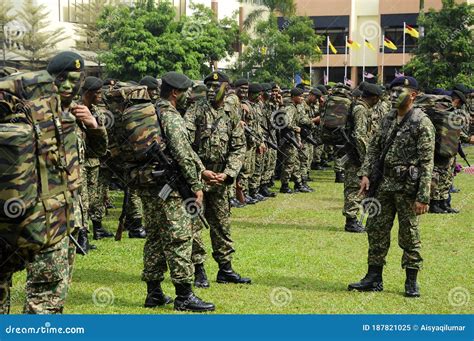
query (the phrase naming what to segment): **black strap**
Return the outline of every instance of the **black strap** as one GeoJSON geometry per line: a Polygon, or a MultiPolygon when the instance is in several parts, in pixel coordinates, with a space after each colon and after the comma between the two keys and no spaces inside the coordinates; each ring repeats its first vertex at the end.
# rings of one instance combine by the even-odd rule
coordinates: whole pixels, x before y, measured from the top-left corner
{"type": "MultiPolygon", "coordinates": [[[[394,128],[391,134],[387,140],[384,148],[381,154],[380,160],[383,164],[390,148],[395,140],[397,134],[400,130],[410,118],[413,115],[414,109],[411,109],[405,116],[400,123],[397,124],[394,128]]],[[[395,119],[396,121],[396,116],[395,119]]]]}

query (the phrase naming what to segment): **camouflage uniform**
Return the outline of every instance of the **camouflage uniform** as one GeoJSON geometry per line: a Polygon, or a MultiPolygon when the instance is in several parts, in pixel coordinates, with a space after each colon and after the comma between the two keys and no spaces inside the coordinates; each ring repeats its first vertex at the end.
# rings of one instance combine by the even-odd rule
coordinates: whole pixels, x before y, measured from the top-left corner
{"type": "MultiPolygon", "coordinates": [[[[264,170],[265,154],[266,153],[260,154],[255,150],[255,155],[253,156],[255,159],[254,171],[252,175],[249,179],[248,186],[250,195],[253,196],[258,193],[261,182],[262,175],[264,170]]],[[[253,112],[255,116],[255,124],[252,128],[253,132],[260,138],[259,142],[263,141],[263,130],[261,126],[265,124],[265,120],[261,104],[258,102],[250,102],[253,112]]]]}
{"type": "Polygon", "coordinates": [[[347,218],[356,220],[359,209],[361,200],[364,199],[358,193],[360,189],[360,180],[358,174],[362,160],[364,160],[370,136],[372,131],[371,122],[371,110],[368,103],[361,99],[356,102],[353,110],[352,117],[353,119],[351,132],[351,141],[355,144],[350,146],[348,153],[349,158],[345,164],[344,193],[344,202],[343,215],[347,218]]]}
{"type": "MultiPolygon", "coordinates": [[[[402,268],[420,269],[422,265],[422,258],[420,252],[421,245],[418,227],[418,218],[414,209],[415,200],[422,203],[429,204],[430,187],[434,161],[435,133],[434,127],[429,118],[421,111],[413,108],[414,112],[412,116],[399,131],[386,156],[383,170],[384,174],[380,185],[375,195],[380,205],[375,203],[375,214],[371,215],[367,222],[367,230],[369,243],[368,264],[374,266],[384,266],[390,243],[390,233],[396,214],[398,215],[399,227],[398,239],[399,245],[403,250],[402,263],[402,268]],[[413,169],[409,170],[412,165],[417,169],[413,169]]],[[[383,119],[380,129],[371,140],[366,156],[359,175],[364,176],[369,176],[371,166],[380,155],[388,138],[397,125],[397,111],[393,110],[383,119]]]]}
{"type": "MultiPolygon", "coordinates": [[[[301,183],[302,177],[301,179],[300,162],[298,156],[298,149],[294,146],[288,142],[285,142],[281,148],[283,156],[282,168],[281,175],[281,180],[282,186],[287,185],[292,178],[297,183],[301,183]]],[[[298,141],[299,141],[299,133],[296,133],[296,130],[298,126],[298,120],[300,116],[300,109],[294,103],[290,102],[285,109],[286,113],[286,121],[290,130],[294,131],[298,141]]]]}
{"type": "MultiPolygon", "coordinates": [[[[273,149],[269,147],[265,154],[264,163],[264,168],[261,181],[263,185],[267,185],[272,182],[275,171],[277,160],[277,150],[273,149]]],[[[277,144],[277,140],[276,131],[271,123],[271,117],[273,112],[278,109],[278,106],[274,103],[270,101],[267,106],[263,110],[263,114],[266,121],[268,132],[271,136],[267,136],[267,138],[277,144]]]]}
{"type": "MultiPolygon", "coordinates": [[[[302,140],[302,148],[298,154],[300,166],[300,170],[301,174],[303,180],[309,176],[309,172],[311,168],[312,157],[313,151],[313,145],[302,140]]],[[[311,109],[309,105],[304,101],[299,106],[299,111],[298,123],[297,123],[299,127],[306,126],[310,126],[312,131],[314,126],[311,120],[311,109]]]]}
{"type": "Polygon", "coordinates": [[[392,105],[388,93],[386,93],[380,99],[380,101],[373,107],[372,111],[371,120],[370,124],[374,132],[378,129],[381,121],[385,115],[389,113],[392,107],[392,105]]]}
{"type": "MultiPolygon", "coordinates": [[[[256,148],[260,141],[257,141],[254,136],[243,134],[246,141],[246,146],[245,157],[239,176],[238,180],[244,192],[248,195],[250,178],[251,178],[255,171],[256,153],[256,148]]],[[[252,104],[248,101],[242,102],[247,106],[249,110],[248,112],[244,111],[243,119],[249,128],[256,132],[258,125],[257,117],[257,113],[254,112],[252,104]]]]}
{"type": "Polygon", "coordinates": [[[230,228],[230,208],[228,200],[228,188],[236,178],[241,168],[245,155],[245,137],[243,128],[238,118],[225,111],[223,107],[215,110],[207,101],[192,111],[188,111],[185,116],[186,125],[194,141],[200,141],[194,146],[206,169],[219,173],[227,174],[225,185],[206,188],[204,198],[205,216],[210,226],[210,233],[214,259],[220,265],[230,262],[234,251],[230,228]]]}
{"type": "MultiPolygon", "coordinates": [[[[183,205],[183,198],[174,190],[165,201],[157,196],[162,186],[149,186],[139,190],[143,205],[145,220],[146,240],[144,248],[144,269],[142,275],[142,280],[147,282],[154,281],[163,281],[167,262],[168,264],[173,284],[191,284],[194,271],[193,264],[191,259],[193,239],[193,221],[183,205]]],[[[185,179],[191,187],[193,192],[202,190],[203,186],[200,180],[200,175],[204,169],[196,154],[191,147],[189,135],[185,128],[185,123],[179,113],[169,101],[162,99],[157,105],[160,109],[160,121],[164,131],[162,132],[167,141],[167,151],[179,165],[185,179]]]]}

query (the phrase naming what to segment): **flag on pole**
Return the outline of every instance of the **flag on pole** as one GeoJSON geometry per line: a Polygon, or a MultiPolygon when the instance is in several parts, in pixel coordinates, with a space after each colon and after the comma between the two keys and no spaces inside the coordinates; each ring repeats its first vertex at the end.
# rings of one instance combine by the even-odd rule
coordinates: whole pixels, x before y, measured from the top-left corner
{"type": "Polygon", "coordinates": [[[384,46],[392,50],[397,50],[397,47],[392,41],[385,37],[384,40],[384,46]]]}
{"type": "Polygon", "coordinates": [[[405,32],[414,38],[419,38],[419,32],[417,30],[410,26],[406,24],[405,25],[405,32]]]}
{"type": "Polygon", "coordinates": [[[344,84],[349,86],[353,86],[353,84],[352,80],[348,78],[344,78],[344,84]]]}
{"type": "Polygon", "coordinates": [[[366,72],[364,72],[364,78],[371,79],[375,77],[373,74],[366,72]]]}
{"type": "Polygon", "coordinates": [[[397,68],[396,70],[395,68],[395,76],[396,78],[401,77],[405,76],[404,75],[404,73],[402,72],[398,72],[397,68]]]}
{"type": "Polygon", "coordinates": [[[261,53],[262,55],[266,55],[267,53],[267,48],[266,47],[262,47],[261,49],[261,53]]]}
{"type": "Polygon", "coordinates": [[[329,47],[331,50],[333,54],[337,54],[337,50],[336,49],[331,42],[328,36],[328,41],[329,47]]]}
{"type": "Polygon", "coordinates": [[[347,40],[347,46],[350,48],[357,49],[361,47],[361,45],[355,41],[348,39],[347,40]]]}
{"type": "Polygon", "coordinates": [[[367,46],[367,47],[375,52],[376,52],[376,50],[374,46],[366,39],[365,40],[365,46],[367,46]]]}
{"type": "Polygon", "coordinates": [[[326,72],[324,72],[324,85],[327,85],[328,83],[328,78],[326,72]]]}

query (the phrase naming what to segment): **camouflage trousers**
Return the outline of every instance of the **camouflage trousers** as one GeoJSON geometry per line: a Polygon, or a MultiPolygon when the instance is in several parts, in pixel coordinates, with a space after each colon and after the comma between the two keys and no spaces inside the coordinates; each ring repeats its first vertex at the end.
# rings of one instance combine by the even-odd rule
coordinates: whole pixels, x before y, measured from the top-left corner
{"type": "Polygon", "coordinates": [[[256,153],[255,156],[255,164],[254,171],[252,175],[249,179],[248,185],[250,194],[251,193],[258,192],[261,182],[262,175],[264,170],[264,166],[265,154],[260,154],[256,153]]]}
{"type": "Polygon", "coordinates": [[[356,219],[360,209],[360,205],[363,198],[364,197],[358,194],[360,187],[360,180],[357,174],[360,168],[353,163],[349,161],[345,163],[344,172],[345,170],[344,187],[344,202],[343,215],[347,218],[352,219],[356,219]]]}
{"type": "Polygon", "coordinates": [[[281,181],[282,185],[287,185],[292,178],[296,182],[301,182],[300,162],[298,156],[298,150],[292,145],[286,142],[281,148],[283,156],[282,162],[281,181]]]}
{"type": "Polygon", "coordinates": [[[335,148],[337,147],[332,147],[334,148],[334,171],[337,172],[343,172],[344,170],[344,164],[343,159],[345,154],[344,149],[345,148],[339,149],[335,148]]]}
{"type": "Polygon", "coordinates": [[[135,189],[129,188],[129,198],[128,203],[126,209],[126,214],[127,220],[130,219],[141,219],[143,215],[142,212],[143,211],[142,204],[142,200],[139,195],[137,189],[135,189]]]}
{"type": "Polygon", "coordinates": [[[245,159],[243,163],[242,168],[239,175],[238,180],[244,192],[248,194],[249,186],[249,182],[255,170],[256,149],[257,148],[253,147],[247,149],[245,155],[245,159]]]}
{"type": "Polygon", "coordinates": [[[303,147],[302,149],[298,151],[298,156],[300,165],[300,169],[301,175],[303,179],[307,178],[309,176],[309,172],[311,168],[312,156],[313,151],[313,147],[312,145],[307,143],[303,143],[303,147]]]}
{"type": "Polygon", "coordinates": [[[142,274],[142,281],[163,281],[164,276],[169,266],[171,279],[174,284],[191,284],[194,270],[192,260],[193,230],[193,224],[192,219],[184,208],[182,198],[174,191],[166,201],[157,198],[157,195],[150,195],[150,193],[140,193],[143,204],[143,215],[145,219],[145,229],[147,233],[143,256],[144,268],[142,274]]]}
{"type": "Polygon", "coordinates": [[[446,165],[437,165],[435,164],[433,172],[433,177],[431,190],[430,197],[431,200],[447,200],[449,197],[449,192],[453,182],[454,178],[454,173],[455,157],[452,157],[446,165]]]}
{"type": "Polygon", "coordinates": [[[205,245],[202,239],[201,235],[201,231],[204,227],[199,218],[193,218],[193,232],[192,255],[192,262],[194,265],[201,264],[205,263],[207,253],[206,252],[205,245]]]}
{"type": "Polygon", "coordinates": [[[384,266],[386,262],[386,258],[390,245],[390,235],[396,215],[398,216],[399,227],[398,234],[398,244],[402,248],[403,252],[401,263],[402,268],[407,268],[420,269],[422,266],[422,258],[420,253],[421,245],[419,230],[419,218],[414,211],[415,196],[397,192],[384,192],[376,193],[373,210],[369,209],[369,217],[367,221],[366,228],[368,236],[369,247],[368,254],[368,265],[384,266]]]}
{"type": "Polygon", "coordinates": [[[264,170],[262,174],[262,178],[261,180],[262,184],[267,184],[271,182],[273,178],[275,171],[277,159],[277,151],[273,149],[269,148],[265,154],[264,165],[264,170]]]}
{"type": "Polygon", "coordinates": [[[319,163],[319,164],[326,160],[324,148],[324,145],[318,145],[318,146],[313,148],[313,162],[315,163],[319,163]]]}
{"type": "Polygon", "coordinates": [[[88,217],[93,221],[101,221],[105,215],[104,194],[105,187],[103,181],[101,181],[99,173],[100,171],[100,166],[95,167],[86,167],[87,190],[88,194],[88,217]]]}
{"type": "Polygon", "coordinates": [[[230,262],[232,259],[232,255],[235,251],[233,247],[233,241],[231,237],[230,212],[230,207],[228,199],[228,195],[227,186],[220,186],[205,192],[204,199],[204,215],[210,226],[210,237],[213,251],[212,255],[215,261],[219,264],[224,264],[230,262]]]}

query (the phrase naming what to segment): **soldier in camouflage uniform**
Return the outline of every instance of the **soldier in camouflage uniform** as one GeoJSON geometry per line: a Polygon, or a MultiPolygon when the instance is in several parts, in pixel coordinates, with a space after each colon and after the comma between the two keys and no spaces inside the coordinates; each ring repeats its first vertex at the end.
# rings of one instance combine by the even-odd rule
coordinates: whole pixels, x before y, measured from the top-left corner
{"type": "MultiPolygon", "coordinates": [[[[61,242],[40,252],[27,266],[26,292],[27,291],[24,312],[32,314],[53,314],[62,313],[71,277],[75,251],[75,247],[66,236],[61,242]]],[[[79,91],[81,83],[84,64],[83,58],[73,52],[62,52],[54,57],[48,65],[47,71],[54,77],[61,99],[61,106],[63,111],[71,111],[77,120],[78,124],[76,131],[80,148],[79,155],[79,163],[84,166],[85,158],[85,152],[93,154],[97,157],[104,155],[107,147],[107,135],[105,129],[99,125],[86,106],[73,104],[72,100],[79,91]]],[[[82,214],[82,202],[80,194],[74,203],[75,219],[75,225],[77,229],[85,227],[82,214]]],[[[84,182],[82,168],[81,177],[84,182]]]]}
{"type": "MultiPolygon", "coordinates": [[[[145,302],[145,307],[153,308],[171,303],[172,299],[163,293],[161,286],[168,265],[170,269],[171,279],[175,287],[177,296],[174,305],[175,310],[180,310],[197,312],[204,311],[211,311],[215,309],[214,304],[204,302],[193,293],[192,288],[193,265],[192,260],[193,230],[193,219],[186,209],[181,196],[177,191],[173,191],[165,200],[158,195],[165,183],[157,183],[157,186],[149,186],[139,189],[143,204],[147,236],[144,248],[144,268],[141,279],[147,283],[147,296],[145,302]]],[[[163,136],[166,142],[166,152],[172,159],[176,161],[184,178],[196,196],[195,204],[200,208],[203,200],[203,185],[200,178],[209,181],[215,178],[215,174],[206,170],[191,146],[189,135],[178,109],[185,108],[187,99],[187,89],[192,86],[192,82],[184,75],[174,72],[170,72],[162,76],[161,99],[157,104],[158,114],[163,136]]]]}
{"type": "MultiPolygon", "coordinates": [[[[87,189],[82,192],[88,194],[83,196],[83,205],[89,209],[83,213],[86,225],[90,217],[93,224],[93,239],[97,240],[104,238],[109,238],[114,235],[102,227],[102,218],[104,214],[104,207],[101,195],[101,187],[99,184],[99,178],[100,162],[99,158],[92,157],[86,154],[85,167],[85,182],[83,187],[87,189]]],[[[82,93],[82,104],[88,107],[91,113],[96,119],[99,125],[104,127],[105,119],[104,108],[99,107],[101,100],[103,83],[99,78],[93,77],[86,77],[83,85],[81,89],[82,93]]],[[[85,230],[81,230],[78,238],[78,242],[83,249],[87,250],[90,246],[87,241],[87,235],[85,230]]]]}
{"type": "Polygon", "coordinates": [[[373,133],[371,122],[372,109],[378,101],[382,93],[381,89],[377,85],[371,84],[367,84],[364,88],[361,98],[356,101],[352,113],[348,130],[350,142],[346,143],[345,149],[348,159],[345,164],[344,197],[344,203],[343,214],[346,218],[345,231],[358,233],[366,231],[356,218],[359,211],[360,204],[363,198],[359,193],[360,181],[358,174],[361,165],[365,157],[368,143],[373,133]]]}
{"type": "Polygon", "coordinates": [[[396,215],[398,215],[399,226],[398,243],[403,250],[402,268],[406,269],[405,294],[408,298],[420,296],[417,280],[417,274],[422,265],[421,246],[418,224],[419,216],[428,212],[430,189],[434,160],[435,140],[435,129],[429,118],[420,110],[412,108],[417,94],[418,84],[414,78],[403,76],[395,79],[391,84],[392,95],[396,100],[395,109],[385,116],[379,129],[372,139],[359,174],[362,178],[360,186],[361,193],[368,190],[375,184],[369,182],[369,177],[374,171],[383,173],[380,185],[376,188],[374,197],[369,208],[369,218],[367,222],[367,229],[369,245],[368,260],[369,269],[365,277],[359,282],[350,284],[348,289],[362,291],[383,291],[382,274],[390,244],[390,233],[396,215]],[[383,169],[371,171],[371,167],[383,156],[383,169]]]}
{"type": "Polygon", "coordinates": [[[139,84],[147,86],[147,90],[153,104],[154,103],[155,104],[159,99],[160,83],[158,79],[154,77],[150,76],[145,76],[140,80],[139,84]]]}
{"type": "Polygon", "coordinates": [[[379,126],[380,123],[384,116],[389,113],[392,107],[389,94],[387,90],[385,88],[379,102],[375,105],[372,111],[372,116],[371,123],[372,129],[374,132],[378,130],[379,126]]]}
{"type": "MultiPolygon", "coordinates": [[[[289,181],[293,179],[294,183],[294,191],[309,192],[309,190],[302,186],[302,179],[300,169],[300,164],[298,156],[299,150],[293,145],[287,141],[284,141],[281,147],[283,156],[281,178],[281,186],[280,191],[281,193],[290,194],[294,192],[289,187],[289,181]]],[[[299,88],[293,88],[290,93],[291,101],[285,108],[285,129],[288,129],[289,133],[294,135],[301,149],[300,128],[298,125],[300,116],[302,116],[301,111],[305,109],[300,105],[303,101],[303,90],[299,88]]]]}
{"type": "Polygon", "coordinates": [[[205,216],[210,226],[210,233],[213,252],[212,255],[219,267],[217,278],[217,283],[250,283],[251,279],[241,277],[232,268],[232,255],[234,251],[230,228],[230,208],[228,200],[228,186],[232,185],[240,171],[245,155],[245,137],[242,125],[239,119],[224,110],[224,101],[229,79],[226,75],[220,72],[212,72],[204,81],[208,88],[207,103],[195,108],[195,111],[188,111],[185,116],[186,125],[194,142],[194,148],[206,168],[217,173],[216,177],[220,185],[206,188],[204,198],[205,216]]]}

